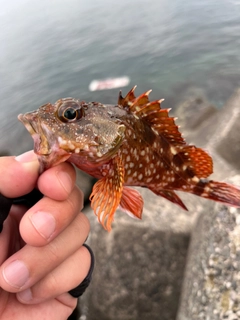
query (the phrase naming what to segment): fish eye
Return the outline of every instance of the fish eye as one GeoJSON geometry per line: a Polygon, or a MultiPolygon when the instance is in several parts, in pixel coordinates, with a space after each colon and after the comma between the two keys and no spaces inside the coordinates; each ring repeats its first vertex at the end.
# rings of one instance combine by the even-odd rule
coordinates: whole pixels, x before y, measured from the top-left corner
{"type": "Polygon", "coordinates": [[[64,99],[60,101],[60,105],[58,106],[57,115],[59,119],[63,122],[74,122],[80,119],[84,116],[84,111],[81,105],[76,101],[67,99],[65,101],[64,99]]]}
{"type": "Polygon", "coordinates": [[[70,107],[66,109],[63,114],[63,117],[69,120],[72,120],[76,119],[77,115],[77,111],[73,108],[70,107]]]}

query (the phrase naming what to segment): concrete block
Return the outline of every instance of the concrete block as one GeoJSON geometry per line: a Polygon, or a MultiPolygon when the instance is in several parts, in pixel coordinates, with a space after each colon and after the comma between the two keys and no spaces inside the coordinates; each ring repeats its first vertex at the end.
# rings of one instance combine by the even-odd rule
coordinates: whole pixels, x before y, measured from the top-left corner
{"type": "MultiPolygon", "coordinates": [[[[209,319],[213,320],[226,319],[236,320],[240,318],[240,209],[228,207],[220,204],[216,204],[211,211],[207,211],[199,217],[197,224],[192,233],[192,238],[189,250],[188,259],[185,275],[180,306],[177,320],[192,320],[209,319]]],[[[240,185],[240,176],[236,176],[231,182],[240,185]]]]}

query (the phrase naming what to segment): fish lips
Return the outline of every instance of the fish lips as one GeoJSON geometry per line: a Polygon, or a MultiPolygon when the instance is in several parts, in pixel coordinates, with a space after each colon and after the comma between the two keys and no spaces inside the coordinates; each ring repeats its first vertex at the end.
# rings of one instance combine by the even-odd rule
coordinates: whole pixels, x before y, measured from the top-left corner
{"type": "Polygon", "coordinates": [[[43,129],[39,122],[37,118],[38,115],[37,112],[29,112],[31,113],[21,114],[17,117],[24,125],[28,131],[31,135],[34,141],[34,150],[36,154],[41,155],[49,155],[51,152],[46,136],[46,133],[44,133],[43,129]]]}
{"type": "Polygon", "coordinates": [[[37,134],[37,132],[33,125],[34,121],[33,113],[27,113],[25,114],[19,114],[18,116],[18,120],[23,123],[23,124],[32,136],[35,134],[37,134]]]}

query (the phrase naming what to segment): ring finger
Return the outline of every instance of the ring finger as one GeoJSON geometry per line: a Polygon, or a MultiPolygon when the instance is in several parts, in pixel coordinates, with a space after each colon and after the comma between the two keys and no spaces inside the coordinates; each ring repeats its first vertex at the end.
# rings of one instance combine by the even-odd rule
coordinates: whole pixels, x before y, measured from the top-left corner
{"type": "Polygon", "coordinates": [[[81,192],[76,185],[69,197],[64,201],[57,201],[47,197],[43,198],[26,212],[22,219],[20,223],[20,230],[21,236],[26,243],[32,246],[43,246],[51,241],[68,226],[82,208],[83,204],[83,196],[81,192]]]}

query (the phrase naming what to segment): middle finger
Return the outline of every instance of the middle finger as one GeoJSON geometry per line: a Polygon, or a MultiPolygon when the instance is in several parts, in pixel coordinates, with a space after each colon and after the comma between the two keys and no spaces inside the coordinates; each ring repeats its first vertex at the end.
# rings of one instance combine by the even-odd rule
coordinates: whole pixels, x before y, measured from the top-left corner
{"type": "Polygon", "coordinates": [[[68,226],[82,208],[83,206],[83,196],[81,191],[75,186],[69,197],[64,201],[57,201],[47,197],[43,198],[26,212],[22,219],[20,223],[20,230],[21,236],[26,243],[32,246],[43,246],[51,241],[68,226]]]}

